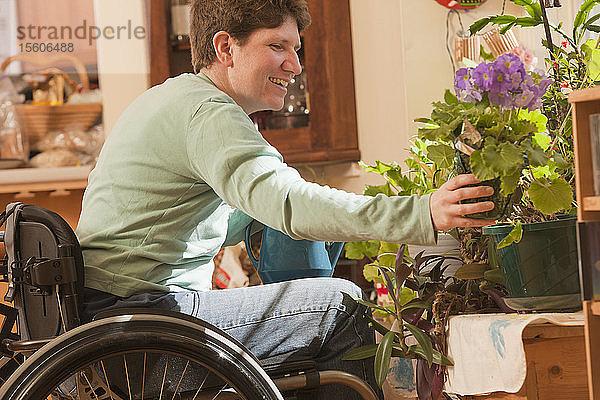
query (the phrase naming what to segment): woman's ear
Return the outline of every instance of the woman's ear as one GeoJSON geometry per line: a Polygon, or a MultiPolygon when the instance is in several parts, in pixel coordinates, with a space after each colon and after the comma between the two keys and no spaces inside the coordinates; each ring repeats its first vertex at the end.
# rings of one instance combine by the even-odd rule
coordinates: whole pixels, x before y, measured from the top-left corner
{"type": "Polygon", "coordinates": [[[234,39],[227,32],[223,31],[218,31],[213,37],[213,45],[215,52],[217,60],[222,64],[227,67],[233,66],[233,61],[231,49],[234,39]]]}

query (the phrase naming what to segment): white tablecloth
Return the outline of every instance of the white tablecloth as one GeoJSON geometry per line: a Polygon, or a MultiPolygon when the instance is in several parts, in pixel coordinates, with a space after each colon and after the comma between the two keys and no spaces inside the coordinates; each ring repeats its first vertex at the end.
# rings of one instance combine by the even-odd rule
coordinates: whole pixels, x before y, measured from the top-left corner
{"type": "Polygon", "coordinates": [[[520,390],[525,380],[527,367],[522,337],[522,333],[527,325],[549,323],[559,325],[575,326],[584,324],[583,312],[573,313],[513,314],[463,315],[451,317],[449,321],[448,334],[448,356],[454,361],[454,366],[448,368],[448,377],[445,388],[445,392],[466,395],[481,394],[497,391],[515,393],[520,390]]]}

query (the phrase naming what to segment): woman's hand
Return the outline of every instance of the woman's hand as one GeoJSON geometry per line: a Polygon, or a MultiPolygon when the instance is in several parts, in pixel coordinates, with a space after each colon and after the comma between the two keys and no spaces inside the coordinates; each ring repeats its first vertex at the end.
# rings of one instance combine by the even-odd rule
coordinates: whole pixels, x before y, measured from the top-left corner
{"type": "Polygon", "coordinates": [[[487,201],[471,203],[459,204],[461,200],[491,196],[495,190],[490,186],[463,187],[467,185],[476,184],[481,182],[472,174],[463,174],[452,178],[445,183],[437,190],[430,195],[430,211],[433,224],[435,229],[439,231],[443,231],[456,227],[480,227],[493,224],[494,220],[468,218],[465,215],[492,210],[494,206],[493,202],[487,201]]]}

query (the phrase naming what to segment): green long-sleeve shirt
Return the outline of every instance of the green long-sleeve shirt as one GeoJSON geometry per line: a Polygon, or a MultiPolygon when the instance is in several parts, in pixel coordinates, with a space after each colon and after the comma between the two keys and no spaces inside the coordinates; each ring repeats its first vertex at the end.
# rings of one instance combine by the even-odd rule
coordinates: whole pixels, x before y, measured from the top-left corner
{"type": "Polygon", "coordinates": [[[354,241],[370,239],[423,244],[433,243],[435,239],[429,209],[429,196],[411,197],[361,196],[303,181],[296,170],[283,163],[281,155],[265,141],[243,110],[204,75],[183,74],[147,91],[127,108],[116,123],[103,148],[96,166],[90,175],[76,232],[83,248],[86,286],[121,296],[147,292],[165,292],[179,287],[200,290],[210,289],[213,266],[212,259],[221,246],[237,243],[242,239],[242,231],[252,217],[295,238],[318,240],[354,241]]]}

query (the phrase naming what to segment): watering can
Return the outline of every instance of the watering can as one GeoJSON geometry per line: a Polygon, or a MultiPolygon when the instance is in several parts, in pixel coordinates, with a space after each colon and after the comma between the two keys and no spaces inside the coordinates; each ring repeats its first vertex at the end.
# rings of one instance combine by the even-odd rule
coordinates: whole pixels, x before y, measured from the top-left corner
{"type": "Polygon", "coordinates": [[[296,240],[275,229],[265,226],[263,231],[259,260],[253,255],[250,237],[252,222],[246,227],[245,236],[245,242],[248,255],[264,284],[311,277],[331,277],[336,263],[344,245],[344,242],[329,242],[302,240],[296,240]]]}

